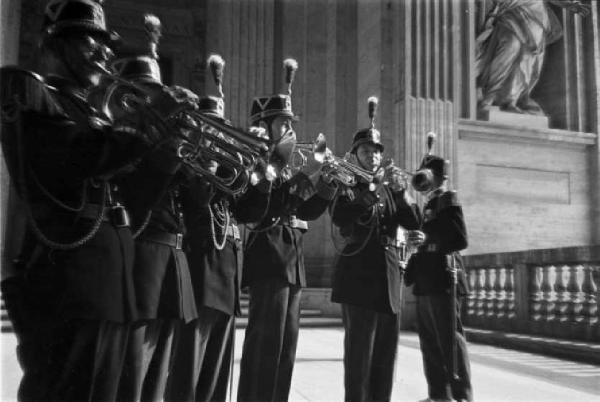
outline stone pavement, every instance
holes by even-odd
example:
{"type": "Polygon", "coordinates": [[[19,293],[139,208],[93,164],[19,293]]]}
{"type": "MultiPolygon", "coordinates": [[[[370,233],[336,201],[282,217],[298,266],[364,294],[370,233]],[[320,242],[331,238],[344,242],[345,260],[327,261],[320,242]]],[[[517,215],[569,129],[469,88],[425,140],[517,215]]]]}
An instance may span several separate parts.
{"type": "MultiPolygon", "coordinates": [[[[479,402],[533,402],[537,401],[576,402],[600,401],[600,366],[574,362],[480,344],[470,344],[475,400],[479,402]]],[[[290,401],[343,401],[343,328],[301,328],[290,401]]],[[[426,397],[426,388],[416,333],[402,332],[400,342],[392,401],[417,401],[426,397]]],[[[15,338],[13,333],[2,333],[0,344],[1,368],[0,401],[13,401],[21,373],[14,354],[15,338]]],[[[238,328],[235,351],[234,393],[236,389],[244,331],[238,328]]]]}

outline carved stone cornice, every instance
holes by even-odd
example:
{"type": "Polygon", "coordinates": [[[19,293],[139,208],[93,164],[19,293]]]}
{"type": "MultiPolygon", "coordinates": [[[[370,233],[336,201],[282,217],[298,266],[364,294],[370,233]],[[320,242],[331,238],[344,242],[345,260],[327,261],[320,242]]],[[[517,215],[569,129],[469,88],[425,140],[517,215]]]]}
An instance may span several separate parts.
{"type": "Polygon", "coordinates": [[[574,147],[586,147],[596,144],[597,139],[597,135],[593,133],[578,132],[558,129],[544,129],[480,121],[461,119],[458,124],[459,134],[459,138],[510,143],[518,142],[523,143],[546,144],[553,146],[574,147]]]}

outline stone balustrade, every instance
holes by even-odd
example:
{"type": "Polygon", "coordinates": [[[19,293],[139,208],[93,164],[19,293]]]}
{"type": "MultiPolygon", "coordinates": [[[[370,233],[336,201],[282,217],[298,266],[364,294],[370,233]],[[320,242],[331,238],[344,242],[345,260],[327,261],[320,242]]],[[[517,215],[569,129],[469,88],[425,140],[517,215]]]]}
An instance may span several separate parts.
{"type": "Polygon", "coordinates": [[[600,341],[600,246],[591,246],[504,253],[474,255],[465,257],[465,264],[470,290],[463,308],[463,316],[466,325],[479,328],[533,334],[588,341],[600,341]]]}

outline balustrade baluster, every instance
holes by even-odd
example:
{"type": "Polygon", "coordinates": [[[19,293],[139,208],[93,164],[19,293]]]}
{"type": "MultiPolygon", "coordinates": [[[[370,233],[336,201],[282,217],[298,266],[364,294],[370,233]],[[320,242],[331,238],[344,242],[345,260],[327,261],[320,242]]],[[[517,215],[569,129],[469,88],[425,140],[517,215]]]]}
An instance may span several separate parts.
{"type": "Polygon", "coordinates": [[[476,303],[476,315],[479,317],[483,317],[485,314],[485,300],[486,296],[485,285],[486,270],[482,268],[477,270],[477,277],[478,289],[476,303]]]}
{"type": "Polygon", "coordinates": [[[496,318],[503,318],[505,315],[506,301],[506,292],[504,288],[506,281],[506,267],[501,267],[496,269],[496,279],[494,283],[494,289],[496,297],[495,309],[494,310],[496,318]]]}
{"type": "Polygon", "coordinates": [[[554,290],[554,284],[556,280],[556,267],[552,266],[544,266],[542,272],[542,281],[541,285],[542,295],[542,309],[543,319],[546,321],[553,321],[555,318],[554,310],[556,306],[556,300],[557,302],[556,293],[554,290]]]}
{"type": "Polygon", "coordinates": [[[476,312],[476,306],[478,287],[478,283],[477,278],[478,270],[474,269],[467,269],[467,275],[469,287],[469,290],[467,298],[467,316],[474,316],[476,312]]]}
{"type": "Polygon", "coordinates": [[[554,284],[554,290],[556,293],[556,303],[554,311],[557,320],[561,322],[565,322],[569,320],[568,319],[567,311],[569,303],[569,296],[567,290],[567,285],[569,274],[569,267],[566,265],[556,266],[556,280],[554,284]]]}
{"type": "Polygon", "coordinates": [[[581,322],[583,319],[581,312],[583,305],[583,293],[581,287],[583,277],[584,267],[581,265],[574,265],[569,268],[569,279],[567,284],[568,300],[568,307],[566,313],[569,322],[581,322]]]}
{"type": "Polygon", "coordinates": [[[531,268],[530,285],[530,311],[532,320],[537,321],[542,320],[543,316],[543,307],[542,303],[543,299],[543,293],[541,288],[541,284],[543,273],[543,267],[536,266],[531,268]]]}
{"type": "Polygon", "coordinates": [[[587,265],[584,266],[584,271],[582,287],[582,291],[584,295],[583,306],[582,310],[583,322],[589,325],[597,324],[598,320],[597,289],[594,277],[594,271],[598,267],[587,265]]]}
{"type": "Polygon", "coordinates": [[[485,289],[486,293],[485,300],[485,317],[489,319],[494,317],[495,313],[494,309],[496,300],[496,293],[494,289],[494,285],[496,277],[496,272],[495,268],[486,269],[486,274],[485,289]]]}
{"type": "Polygon", "coordinates": [[[505,314],[507,318],[512,319],[516,316],[515,309],[515,296],[514,279],[515,269],[512,267],[506,269],[506,280],[505,284],[504,289],[506,293],[506,303],[505,314]]]}

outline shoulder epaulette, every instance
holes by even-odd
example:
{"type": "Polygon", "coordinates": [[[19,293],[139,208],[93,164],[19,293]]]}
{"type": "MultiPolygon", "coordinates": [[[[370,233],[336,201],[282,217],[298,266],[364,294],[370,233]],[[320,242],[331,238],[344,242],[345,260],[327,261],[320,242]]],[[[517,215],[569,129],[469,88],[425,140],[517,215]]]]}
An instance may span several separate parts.
{"type": "Polygon", "coordinates": [[[36,73],[13,66],[0,67],[0,97],[2,105],[3,118],[9,118],[11,111],[32,111],[49,116],[60,116],[65,114],[60,104],[52,93],[54,89],[46,83],[42,77],[36,73]]]}

